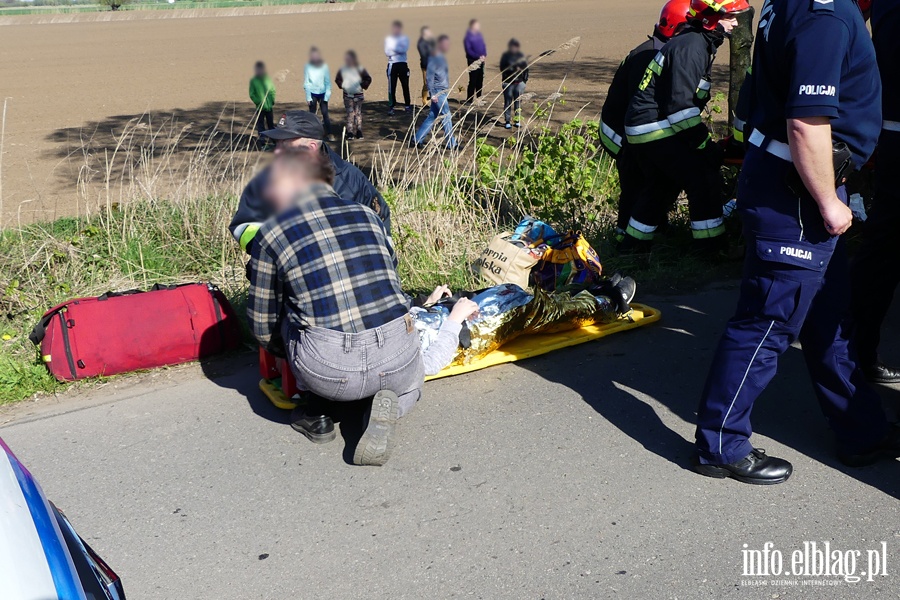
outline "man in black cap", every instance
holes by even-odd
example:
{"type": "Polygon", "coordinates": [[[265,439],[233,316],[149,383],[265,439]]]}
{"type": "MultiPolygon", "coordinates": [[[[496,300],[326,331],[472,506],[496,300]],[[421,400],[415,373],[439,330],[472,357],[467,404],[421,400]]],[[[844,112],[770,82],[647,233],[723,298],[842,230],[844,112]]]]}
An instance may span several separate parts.
{"type": "MultiPolygon", "coordinates": [[[[357,167],[342,159],[340,155],[328,148],[323,141],[324,128],[316,116],[307,111],[293,110],[282,115],[275,129],[261,132],[260,136],[275,140],[275,154],[294,148],[306,148],[327,154],[332,162],[335,173],[334,189],[339,197],[354,201],[373,210],[382,220],[387,231],[390,236],[390,209],[377,189],[357,167]]],[[[269,166],[252,179],[242,193],[238,210],[228,228],[243,250],[250,254],[252,243],[260,227],[274,213],[263,197],[269,175],[269,166]]]]}

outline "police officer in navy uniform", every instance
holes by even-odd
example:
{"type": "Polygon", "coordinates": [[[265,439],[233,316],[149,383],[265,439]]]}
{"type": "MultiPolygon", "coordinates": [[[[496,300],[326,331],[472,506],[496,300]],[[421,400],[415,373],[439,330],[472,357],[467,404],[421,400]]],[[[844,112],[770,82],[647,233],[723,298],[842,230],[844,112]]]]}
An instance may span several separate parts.
{"type": "MultiPolygon", "coordinates": [[[[625,115],[631,99],[637,91],[649,64],[668,41],[679,32],[686,22],[691,0],[669,0],[663,7],[652,35],[631,51],[616,70],[601,111],[600,136],[603,147],[615,160],[620,182],[620,192],[616,234],[620,241],[624,235],[633,207],[644,181],[644,176],[640,166],[629,147],[625,135],[625,115]]],[[[678,185],[664,178],[659,178],[653,194],[660,197],[660,204],[668,208],[674,204],[681,190],[678,185]]]]}
{"type": "Polygon", "coordinates": [[[710,96],[713,63],[718,49],[736,23],[736,15],[751,9],[747,0],[691,0],[687,26],[661,49],[649,65],[635,95],[631,99],[625,117],[625,131],[628,143],[642,169],[645,182],[633,207],[620,250],[640,249],[652,241],[667,212],[666,198],[655,192],[654,187],[661,179],[674,182],[687,193],[692,232],[696,249],[702,256],[716,256],[725,245],[721,173],[722,153],[711,137],[702,115],[710,96]]]}
{"type": "Polygon", "coordinates": [[[853,312],[856,328],[856,340],[860,363],[869,381],[880,383],[900,383],[900,369],[887,366],[879,359],[880,330],[900,279],[900,188],[897,184],[895,168],[900,164],[900,78],[897,73],[900,62],[900,3],[895,0],[875,0],[870,8],[874,44],[882,83],[883,122],[875,163],[874,192],[873,203],[863,230],[863,242],[855,258],[852,272],[853,280],[853,312]]]}
{"type": "Polygon", "coordinates": [[[839,460],[853,467],[900,455],[900,428],[889,425],[877,396],[865,381],[849,345],[849,268],[841,236],[850,226],[853,218],[839,177],[850,160],[859,167],[872,155],[881,125],[881,89],[872,43],[855,0],[767,0],[761,12],[750,84],[749,145],[739,181],[738,207],[742,215],[747,252],[738,306],[721,339],[698,410],[696,471],[717,478],[731,477],[750,484],[774,484],[786,481],[793,469],[790,463],[752,447],[750,415],[754,402],[775,374],[780,355],[799,339],[820,406],[835,435],[839,460]]]}

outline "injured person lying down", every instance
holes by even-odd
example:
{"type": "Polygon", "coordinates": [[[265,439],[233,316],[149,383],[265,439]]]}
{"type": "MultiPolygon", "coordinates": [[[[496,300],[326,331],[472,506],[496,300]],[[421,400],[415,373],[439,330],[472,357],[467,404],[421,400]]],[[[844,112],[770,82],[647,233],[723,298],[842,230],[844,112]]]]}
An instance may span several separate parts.
{"type": "Polygon", "coordinates": [[[557,292],[527,291],[511,284],[456,298],[442,285],[416,309],[401,287],[395,253],[380,218],[368,208],[337,196],[333,188],[333,166],[318,153],[297,149],[275,157],[265,195],[275,214],[259,229],[248,266],[250,285],[247,312],[253,334],[264,350],[286,358],[303,396],[291,416],[291,426],[317,444],[335,440],[334,422],[328,415],[330,402],[366,401],[362,435],[352,458],[357,465],[384,465],[395,442],[397,421],[419,401],[426,374],[435,374],[450,363],[462,364],[480,358],[518,335],[564,331],[593,323],[608,323],[628,313],[635,283],[629,278],[613,278],[586,289],[557,292]]]}
{"type": "Polygon", "coordinates": [[[617,274],[592,286],[579,286],[556,292],[547,292],[537,287],[525,290],[514,284],[503,284],[478,292],[461,294],[463,300],[470,297],[478,309],[460,327],[453,323],[454,297],[436,300],[442,290],[449,296],[447,288],[439,288],[420,307],[414,306],[411,310],[426,359],[426,375],[431,377],[447,366],[469,364],[485,357],[505,344],[524,335],[558,333],[577,329],[589,325],[611,323],[631,313],[630,305],[637,287],[632,279],[617,274]],[[448,327],[459,344],[449,353],[442,336],[448,327]]]}

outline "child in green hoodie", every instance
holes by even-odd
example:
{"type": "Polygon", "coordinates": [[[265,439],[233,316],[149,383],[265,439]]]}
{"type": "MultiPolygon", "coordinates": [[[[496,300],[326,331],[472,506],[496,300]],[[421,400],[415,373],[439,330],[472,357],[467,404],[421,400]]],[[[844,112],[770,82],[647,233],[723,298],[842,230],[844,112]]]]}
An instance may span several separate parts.
{"type": "MultiPolygon", "coordinates": [[[[249,84],[249,95],[256,108],[257,118],[257,131],[260,133],[264,131],[274,129],[274,121],[273,114],[276,91],[272,79],[268,76],[265,64],[259,60],[254,67],[254,75],[249,84]]],[[[262,137],[257,143],[264,144],[262,137]]]]}

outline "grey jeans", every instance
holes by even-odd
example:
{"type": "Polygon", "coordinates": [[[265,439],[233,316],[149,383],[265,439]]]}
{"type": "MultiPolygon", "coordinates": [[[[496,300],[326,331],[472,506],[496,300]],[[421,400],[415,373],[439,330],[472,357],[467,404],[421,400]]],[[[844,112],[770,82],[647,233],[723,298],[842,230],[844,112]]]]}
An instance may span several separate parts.
{"type": "Polygon", "coordinates": [[[354,401],[369,398],[382,390],[390,390],[399,396],[400,416],[409,413],[420,398],[425,375],[420,342],[411,316],[407,315],[377,328],[353,334],[312,327],[299,331],[286,327],[287,350],[293,372],[304,388],[323,398],[334,401],[354,401]]]}

